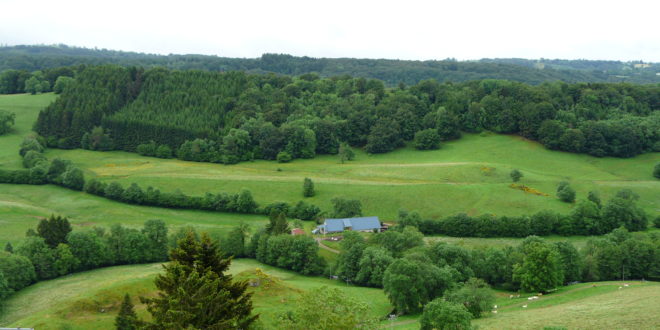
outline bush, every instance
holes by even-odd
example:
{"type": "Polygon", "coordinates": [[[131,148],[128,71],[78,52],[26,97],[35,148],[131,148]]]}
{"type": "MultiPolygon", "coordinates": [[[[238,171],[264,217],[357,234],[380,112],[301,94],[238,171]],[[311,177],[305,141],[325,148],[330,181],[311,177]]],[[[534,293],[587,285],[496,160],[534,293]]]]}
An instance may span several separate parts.
{"type": "Polygon", "coordinates": [[[429,150],[438,149],[440,146],[440,137],[436,129],[427,129],[425,130],[419,131],[415,134],[414,139],[414,147],[419,150],[429,150]]]}
{"type": "Polygon", "coordinates": [[[557,196],[561,201],[569,203],[573,203],[575,200],[576,194],[575,190],[571,187],[569,183],[565,182],[561,182],[558,187],[557,190],[557,196]]]}
{"type": "Polygon", "coordinates": [[[279,163],[287,163],[291,161],[292,159],[292,157],[288,152],[284,151],[283,151],[278,153],[276,158],[279,163]]]}
{"type": "Polygon", "coordinates": [[[654,177],[660,179],[660,163],[659,163],[655,165],[653,173],[654,177]]]}
{"type": "Polygon", "coordinates": [[[4,110],[0,110],[0,135],[2,135],[8,133],[13,125],[15,124],[15,114],[4,110]]]}
{"type": "Polygon", "coordinates": [[[437,298],[426,305],[423,312],[422,317],[420,321],[421,325],[421,329],[425,330],[436,329],[454,329],[467,330],[472,329],[471,324],[472,316],[465,306],[461,304],[445,301],[441,298],[437,298]]]}
{"type": "Polygon", "coordinates": [[[155,156],[159,158],[166,158],[164,159],[172,158],[172,153],[173,155],[172,149],[167,145],[161,145],[156,149],[155,154],[155,156]]]}

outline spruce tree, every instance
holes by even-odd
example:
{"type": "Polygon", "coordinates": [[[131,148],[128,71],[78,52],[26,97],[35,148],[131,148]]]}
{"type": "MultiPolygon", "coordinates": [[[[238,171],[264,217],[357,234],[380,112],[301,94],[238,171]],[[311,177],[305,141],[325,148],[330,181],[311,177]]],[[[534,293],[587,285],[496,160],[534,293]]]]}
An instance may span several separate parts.
{"type": "Polygon", "coordinates": [[[138,328],[138,320],[136,312],[134,310],[134,306],[130,298],[129,294],[125,294],[124,299],[120,307],[119,313],[115,319],[115,323],[116,329],[121,330],[133,330],[138,328]]]}
{"type": "Polygon", "coordinates": [[[306,178],[304,179],[303,190],[303,196],[306,197],[312,197],[315,195],[314,184],[310,178],[306,178]]]}
{"type": "Polygon", "coordinates": [[[9,242],[7,242],[4,248],[4,252],[5,251],[9,253],[13,253],[13,247],[11,243],[9,242]]]}
{"type": "Polygon", "coordinates": [[[188,328],[207,329],[246,328],[255,321],[258,316],[251,316],[252,309],[251,294],[246,292],[248,283],[232,281],[232,276],[224,273],[228,270],[232,258],[222,258],[216,242],[212,241],[205,232],[198,242],[193,233],[189,232],[185,237],[178,241],[178,246],[170,252],[171,263],[163,266],[166,273],[157,276],[155,283],[160,292],[157,298],[142,298],[153,318],[152,322],[145,325],[149,329],[184,329],[188,328]]]}
{"type": "Polygon", "coordinates": [[[51,248],[55,248],[58,244],[63,243],[67,243],[66,237],[72,230],[71,226],[67,218],[64,217],[51,215],[48,219],[42,219],[39,223],[37,229],[38,235],[42,237],[45,241],[51,248]]]}

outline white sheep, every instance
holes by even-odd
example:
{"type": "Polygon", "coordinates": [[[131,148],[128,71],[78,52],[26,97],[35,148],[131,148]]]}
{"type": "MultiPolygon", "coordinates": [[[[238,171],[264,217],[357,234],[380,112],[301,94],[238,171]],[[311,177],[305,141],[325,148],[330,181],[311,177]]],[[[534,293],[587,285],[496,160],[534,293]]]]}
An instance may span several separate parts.
{"type": "Polygon", "coordinates": [[[526,304],[521,307],[523,308],[527,308],[527,304],[526,304]]]}

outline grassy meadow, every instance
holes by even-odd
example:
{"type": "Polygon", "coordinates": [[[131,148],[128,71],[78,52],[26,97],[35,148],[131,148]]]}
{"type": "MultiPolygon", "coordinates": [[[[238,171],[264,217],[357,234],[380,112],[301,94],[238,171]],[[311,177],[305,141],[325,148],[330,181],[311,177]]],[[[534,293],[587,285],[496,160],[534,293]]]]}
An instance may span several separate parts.
{"type": "MultiPolygon", "coordinates": [[[[52,280],[40,282],[21,291],[8,299],[5,313],[0,315],[0,326],[21,327],[32,327],[40,329],[113,329],[113,322],[125,293],[133,295],[138,315],[146,319],[149,315],[144,306],[137,301],[137,296],[150,296],[155,294],[154,277],[163,270],[159,264],[138,265],[110,267],[71,275],[52,280]]],[[[253,260],[239,259],[233,261],[229,272],[239,279],[244,280],[260,278],[264,284],[252,289],[255,314],[260,314],[260,321],[265,328],[275,328],[278,315],[290,309],[298,296],[304,291],[322,286],[337,287],[350,296],[368,304],[373,315],[379,317],[386,315],[392,309],[383,291],[378,289],[348,286],[342,282],[316,277],[309,277],[261,264],[253,260]]]]}
{"type": "MultiPolygon", "coordinates": [[[[650,329],[660,324],[660,315],[655,312],[660,306],[660,283],[631,281],[628,287],[623,287],[621,282],[607,282],[585,283],[564,287],[551,294],[545,295],[534,301],[527,300],[529,294],[510,299],[512,292],[496,291],[497,314],[490,313],[472,323],[482,329],[541,329],[547,326],[561,326],[571,329],[578,328],[601,329],[650,329]]],[[[152,280],[162,269],[159,263],[112,267],[74,274],[57,279],[41,282],[27,288],[12,296],[7,302],[5,314],[0,315],[0,326],[23,327],[33,327],[43,329],[68,329],[111,328],[124,292],[131,294],[135,300],[137,313],[147,320],[149,316],[144,306],[137,301],[137,296],[151,296],[156,292],[152,280]]],[[[391,307],[383,291],[377,289],[348,286],[340,282],[317,277],[309,277],[261,264],[253,260],[239,259],[233,261],[230,271],[237,279],[245,280],[260,278],[264,284],[251,289],[256,313],[260,314],[260,321],[265,328],[277,327],[277,316],[290,309],[300,293],[319,286],[338,287],[350,296],[370,305],[373,316],[382,317],[390,311],[391,307]]],[[[419,329],[419,315],[402,316],[393,322],[382,321],[384,327],[392,326],[398,329],[419,329]]]]}

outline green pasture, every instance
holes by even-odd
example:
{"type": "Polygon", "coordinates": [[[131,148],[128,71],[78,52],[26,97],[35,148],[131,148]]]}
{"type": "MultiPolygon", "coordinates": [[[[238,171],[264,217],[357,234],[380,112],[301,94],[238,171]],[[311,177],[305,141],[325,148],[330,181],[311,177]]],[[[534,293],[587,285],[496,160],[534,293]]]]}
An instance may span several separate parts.
{"type": "Polygon", "coordinates": [[[7,241],[11,241],[15,246],[22,240],[27,229],[36,227],[39,220],[52,214],[67,216],[75,229],[96,226],[109,226],[116,223],[135,228],[140,228],[144,222],[150,219],[159,219],[164,221],[172,232],[179,226],[192,225],[200,231],[206,231],[214,235],[220,235],[227,232],[238,223],[245,222],[255,229],[267,223],[267,216],[249,215],[191,210],[181,210],[133,205],[118,202],[88,194],[67,189],[52,185],[41,186],[0,184],[0,232],[0,245],[4,246],[7,241]]]}
{"type": "MultiPolygon", "coordinates": [[[[22,290],[7,300],[5,313],[0,314],[0,326],[21,327],[32,327],[40,329],[114,329],[113,322],[124,294],[129,293],[135,298],[136,310],[141,317],[148,318],[148,314],[143,305],[137,301],[137,296],[152,296],[156,290],[153,282],[154,276],[162,270],[160,264],[138,265],[110,267],[71,275],[53,280],[41,282],[22,290]]],[[[309,277],[261,264],[253,260],[239,259],[232,262],[230,273],[243,280],[257,278],[258,268],[267,275],[267,280],[261,281],[265,285],[249,289],[254,292],[253,300],[256,314],[260,314],[260,321],[265,328],[271,329],[277,327],[277,316],[293,307],[299,294],[307,290],[323,286],[339,288],[348,295],[369,305],[373,316],[381,317],[387,314],[391,309],[389,302],[382,290],[362,287],[348,286],[342,282],[318,277],[309,277]]]]}
{"type": "Polygon", "coordinates": [[[32,127],[38,116],[40,110],[45,107],[57,97],[54,93],[33,95],[27,94],[5,95],[0,95],[0,109],[15,113],[16,114],[15,123],[11,132],[0,136],[0,167],[5,168],[22,168],[21,156],[18,153],[18,147],[24,136],[29,134],[32,130],[32,127]]]}
{"type": "MultiPolygon", "coordinates": [[[[186,194],[201,195],[207,192],[237,192],[243,188],[251,189],[257,201],[265,204],[277,201],[296,202],[302,199],[302,183],[305,176],[314,179],[317,195],[307,200],[327,210],[331,208],[330,200],[334,197],[356,198],[362,201],[364,215],[377,215],[386,220],[394,219],[399,209],[418,210],[424,217],[435,218],[456,213],[510,215],[528,214],[543,209],[552,209],[562,212],[570,212],[571,205],[559,201],[554,195],[557,183],[563,180],[571,181],[578,194],[578,198],[584,198],[589,190],[598,190],[605,201],[620,189],[629,188],[640,194],[640,205],[652,215],[660,214],[660,182],[652,176],[652,168],[660,159],[660,153],[649,153],[631,159],[603,158],[547,150],[538,143],[516,136],[489,134],[471,135],[443,144],[442,149],[434,151],[418,151],[409,146],[387,154],[369,155],[358,150],[356,160],[341,165],[336,156],[325,155],[310,159],[283,164],[272,161],[245,162],[231,166],[144,157],[133,153],[49,149],[46,156],[69,159],[85,170],[87,176],[107,181],[117,181],[125,185],[135,182],[144,187],[151,185],[165,191],[180,190],[186,194]],[[524,176],[521,183],[550,196],[539,196],[511,188],[509,173],[514,167],[521,170],[524,176]]],[[[13,110],[18,116],[14,133],[0,137],[2,159],[0,166],[20,167],[20,159],[16,153],[22,136],[28,134],[39,110],[55,98],[53,94],[0,96],[0,108],[13,110]]]]}

